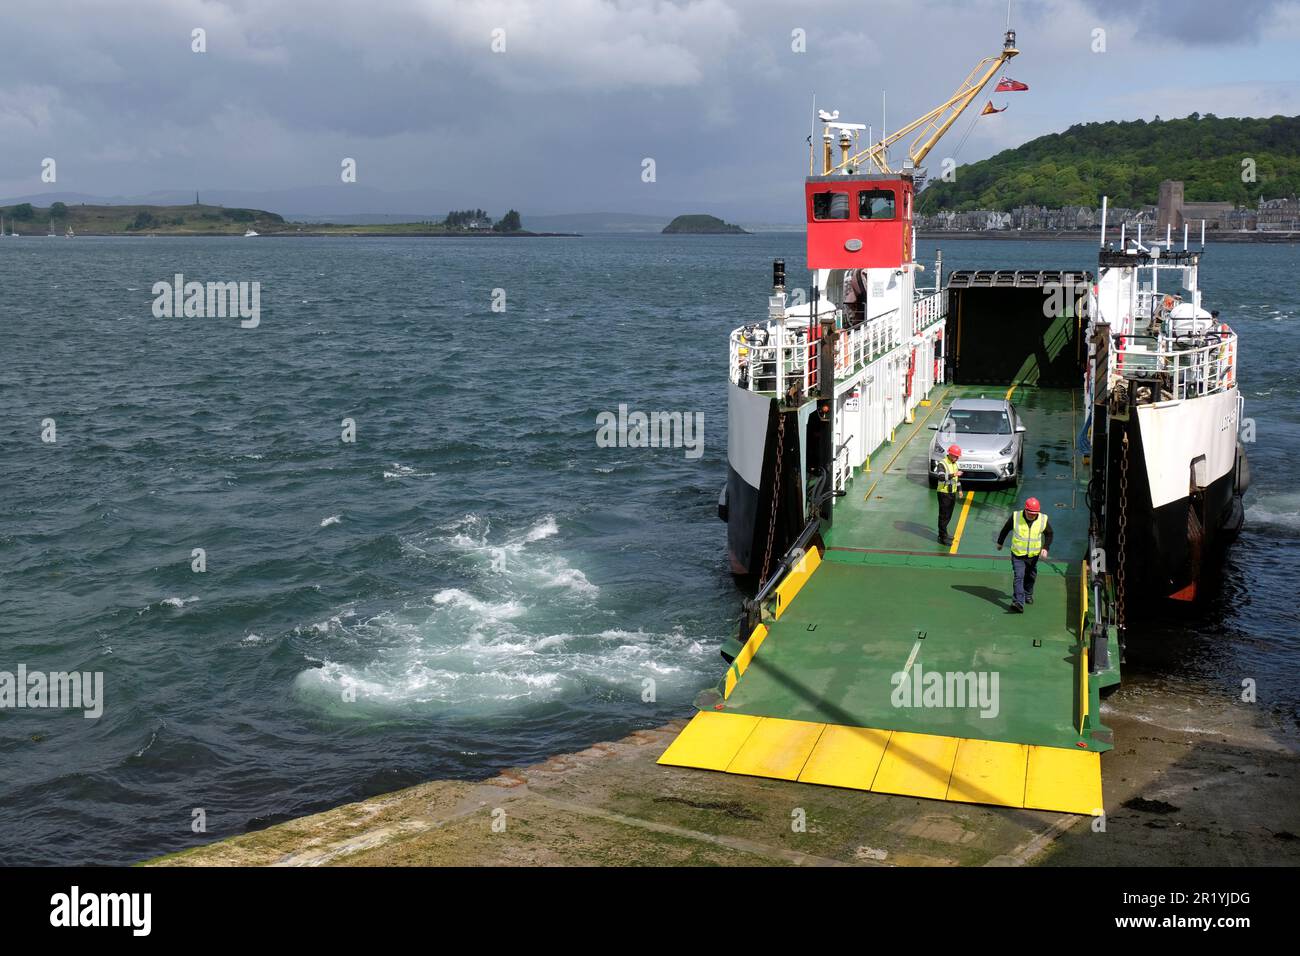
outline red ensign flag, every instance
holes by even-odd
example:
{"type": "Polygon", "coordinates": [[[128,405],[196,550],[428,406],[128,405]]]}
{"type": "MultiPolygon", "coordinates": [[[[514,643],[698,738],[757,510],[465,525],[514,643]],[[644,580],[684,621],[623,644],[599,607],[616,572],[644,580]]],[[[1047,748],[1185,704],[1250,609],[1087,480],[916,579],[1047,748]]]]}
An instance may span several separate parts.
{"type": "Polygon", "coordinates": [[[1025,91],[1029,90],[1029,86],[1021,82],[1003,76],[995,89],[995,92],[1004,92],[1025,91]]]}

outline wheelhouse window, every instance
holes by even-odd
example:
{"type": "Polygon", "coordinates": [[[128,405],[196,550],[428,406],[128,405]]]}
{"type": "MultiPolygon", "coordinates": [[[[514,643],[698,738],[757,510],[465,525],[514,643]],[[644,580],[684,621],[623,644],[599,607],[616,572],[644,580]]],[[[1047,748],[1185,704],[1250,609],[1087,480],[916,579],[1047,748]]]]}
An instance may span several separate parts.
{"type": "Polygon", "coordinates": [[[859,206],[858,217],[862,220],[891,220],[896,218],[896,202],[895,195],[892,190],[873,189],[858,191],[858,202],[859,206]]]}
{"type": "Polygon", "coordinates": [[[815,220],[849,220],[850,202],[850,196],[847,192],[827,191],[813,194],[813,215],[815,220]]]}

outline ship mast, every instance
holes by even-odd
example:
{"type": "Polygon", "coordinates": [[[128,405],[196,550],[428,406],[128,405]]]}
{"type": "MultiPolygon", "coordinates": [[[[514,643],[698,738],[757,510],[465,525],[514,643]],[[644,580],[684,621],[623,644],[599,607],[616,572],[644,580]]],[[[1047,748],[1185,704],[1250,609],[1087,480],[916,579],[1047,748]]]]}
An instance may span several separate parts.
{"type": "Polygon", "coordinates": [[[887,149],[897,141],[919,130],[908,149],[907,157],[912,167],[917,167],[957,119],[1010,59],[1018,54],[1015,32],[1009,29],[1005,32],[1003,49],[1000,55],[987,57],[981,60],[949,99],[922,116],[872,145],[844,158],[842,162],[826,172],[843,172],[858,168],[862,162],[868,161],[884,174],[894,174],[886,159],[887,149]]]}

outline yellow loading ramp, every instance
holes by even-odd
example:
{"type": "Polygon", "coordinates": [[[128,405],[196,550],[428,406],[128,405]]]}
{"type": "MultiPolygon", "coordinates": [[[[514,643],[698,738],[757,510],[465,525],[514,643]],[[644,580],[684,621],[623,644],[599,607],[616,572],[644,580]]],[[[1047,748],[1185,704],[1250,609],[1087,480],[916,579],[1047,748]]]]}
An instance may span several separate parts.
{"type": "Polygon", "coordinates": [[[952,801],[1095,815],[1103,814],[1099,752],[855,727],[701,710],[668,747],[657,763],[876,792],[952,801]]]}

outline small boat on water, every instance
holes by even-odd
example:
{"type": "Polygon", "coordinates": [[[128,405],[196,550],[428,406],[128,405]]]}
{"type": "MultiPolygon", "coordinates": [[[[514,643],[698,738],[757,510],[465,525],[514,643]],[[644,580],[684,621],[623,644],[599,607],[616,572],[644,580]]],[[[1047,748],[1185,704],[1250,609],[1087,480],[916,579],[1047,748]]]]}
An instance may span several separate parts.
{"type": "Polygon", "coordinates": [[[256,237],[260,234],[249,227],[244,234],[244,237],[256,237]]]}

